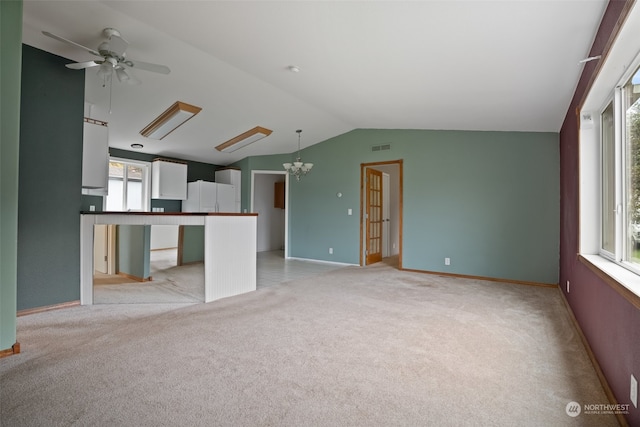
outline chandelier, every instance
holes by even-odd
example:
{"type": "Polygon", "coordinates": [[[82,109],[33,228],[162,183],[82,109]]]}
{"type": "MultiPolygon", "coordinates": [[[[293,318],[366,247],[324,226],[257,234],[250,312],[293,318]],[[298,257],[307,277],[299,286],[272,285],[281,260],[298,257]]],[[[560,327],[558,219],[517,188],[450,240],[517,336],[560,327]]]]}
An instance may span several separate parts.
{"type": "Polygon", "coordinates": [[[302,130],[295,130],[298,135],[298,154],[295,162],[291,163],[284,163],[283,166],[286,171],[292,175],[296,177],[296,180],[300,181],[300,177],[305,175],[313,168],[313,163],[302,163],[300,156],[300,139],[302,130]]]}

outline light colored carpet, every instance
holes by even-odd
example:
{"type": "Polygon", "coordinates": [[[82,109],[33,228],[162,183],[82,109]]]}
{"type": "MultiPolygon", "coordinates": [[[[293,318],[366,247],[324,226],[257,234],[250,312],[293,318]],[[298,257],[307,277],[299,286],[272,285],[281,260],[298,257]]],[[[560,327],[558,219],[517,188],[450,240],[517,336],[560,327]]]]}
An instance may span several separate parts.
{"type": "Polygon", "coordinates": [[[167,304],[82,306],[18,318],[18,337],[23,353],[0,360],[0,417],[3,426],[443,426],[617,426],[615,417],[583,414],[571,419],[564,411],[568,402],[607,403],[603,390],[556,289],[450,278],[400,271],[381,263],[366,268],[350,267],[206,304],[176,305],[167,304]]]}

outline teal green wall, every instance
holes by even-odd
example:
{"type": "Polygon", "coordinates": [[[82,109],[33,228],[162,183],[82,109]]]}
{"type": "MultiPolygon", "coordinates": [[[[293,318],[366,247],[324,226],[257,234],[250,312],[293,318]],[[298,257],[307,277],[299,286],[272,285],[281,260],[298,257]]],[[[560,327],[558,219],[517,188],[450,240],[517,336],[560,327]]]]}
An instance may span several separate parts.
{"type": "Polygon", "coordinates": [[[147,279],[150,275],[150,236],[151,226],[147,225],[119,225],[117,228],[117,245],[118,249],[117,256],[117,272],[129,274],[138,278],[147,279]]]}
{"type": "Polygon", "coordinates": [[[1,194],[0,203],[0,351],[10,349],[16,342],[17,258],[18,206],[18,180],[20,112],[20,93],[22,45],[22,1],[0,1],[0,91],[1,95],[0,100],[0,190],[1,194]]]}
{"type": "Polygon", "coordinates": [[[84,74],[64,67],[68,60],[23,44],[20,126],[19,187],[17,290],[18,310],[80,300],[80,213],[82,204],[81,185],[84,101],[84,74]]]}
{"type": "Polygon", "coordinates": [[[82,195],[81,202],[81,211],[90,211],[93,205],[95,212],[99,212],[103,211],[102,206],[103,208],[103,197],[94,195],[82,195]]]}
{"type": "Polygon", "coordinates": [[[182,263],[186,264],[204,261],[204,226],[184,226],[183,231],[182,263]]]}
{"type": "MultiPolygon", "coordinates": [[[[398,130],[376,130],[362,129],[349,132],[303,150],[301,159],[315,163],[312,172],[300,181],[290,179],[290,255],[296,257],[358,264],[360,244],[360,164],[402,159],[404,176],[403,211],[403,268],[544,283],[557,283],[559,263],[559,162],[558,133],[398,130]],[[391,150],[372,152],[370,146],[391,143],[391,150]],[[444,266],[444,257],[451,257],[451,266],[444,266]],[[328,247],[334,248],[333,256],[328,254],[328,247]],[[354,215],[346,215],[349,208],[353,209],[354,215]]],[[[245,159],[243,176],[256,169],[280,170],[283,156],[266,156],[245,159]]],[[[248,201],[250,181],[243,182],[248,201]]]]}

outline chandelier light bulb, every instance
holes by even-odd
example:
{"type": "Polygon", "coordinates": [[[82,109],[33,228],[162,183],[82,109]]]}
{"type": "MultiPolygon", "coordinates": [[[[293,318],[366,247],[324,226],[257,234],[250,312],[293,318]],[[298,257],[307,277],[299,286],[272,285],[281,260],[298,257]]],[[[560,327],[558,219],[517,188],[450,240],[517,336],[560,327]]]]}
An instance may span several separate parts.
{"type": "Polygon", "coordinates": [[[313,166],[313,163],[305,163],[301,160],[300,155],[300,141],[302,129],[301,131],[300,129],[295,131],[298,133],[298,155],[296,159],[293,163],[283,163],[284,169],[290,174],[296,177],[296,180],[300,180],[301,176],[305,175],[310,171],[313,166]]]}

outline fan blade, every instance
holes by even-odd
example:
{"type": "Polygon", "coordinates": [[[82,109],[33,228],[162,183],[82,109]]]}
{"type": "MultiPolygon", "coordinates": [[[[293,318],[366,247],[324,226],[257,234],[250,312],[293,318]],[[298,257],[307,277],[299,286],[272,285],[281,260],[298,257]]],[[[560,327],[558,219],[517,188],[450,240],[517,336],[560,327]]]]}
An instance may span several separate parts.
{"type": "Polygon", "coordinates": [[[78,70],[84,69],[100,65],[100,63],[93,61],[86,61],[88,62],[74,63],[64,65],[68,68],[78,70]]]}
{"type": "Polygon", "coordinates": [[[109,39],[109,50],[114,53],[118,56],[122,57],[129,44],[126,40],[121,37],[117,35],[112,35],[109,39]]]}
{"type": "Polygon", "coordinates": [[[136,78],[132,73],[128,71],[123,67],[118,66],[116,69],[116,75],[119,81],[122,82],[127,82],[125,83],[136,85],[141,84],[141,81],[136,78]]]}
{"type": "Polygon", "coordinates": [[[66,43],[84,50],[96,56],[101,56],[100,53],[93,49],[84,46],[79,44],[72,41],[45,31],[42,31],[43,34],[47,36],[62,42],[66,43]]]}
{"type": "Polygon", "coordinates": [[[135,68],[148,71],[164,74],[169,74],[170,70],[167,66],[150,63],[134,60],[127,59],[119,64],[132,68],[136,69],[135,68]]]}

